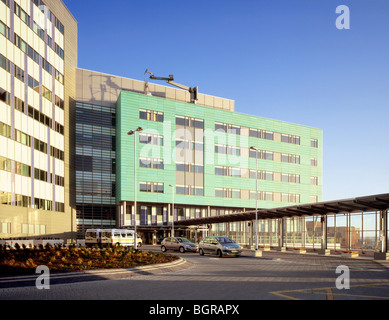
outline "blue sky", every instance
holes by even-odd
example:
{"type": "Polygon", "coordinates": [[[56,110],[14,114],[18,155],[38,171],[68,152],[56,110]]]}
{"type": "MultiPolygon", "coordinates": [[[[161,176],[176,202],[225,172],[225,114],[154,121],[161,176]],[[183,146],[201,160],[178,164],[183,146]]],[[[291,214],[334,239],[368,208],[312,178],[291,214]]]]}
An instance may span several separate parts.
{"type": "Polygon", "coordinates": [[[174,75],[177,82],[191,86],[198,85],[201,93],[228,98],[237,101],[235,111],[319,128],[324,132],[323,201],[389,192],[389,40],[389,0],[223,0],[199,0],[195,1],[169,0],[119,0],[108,2],[88,0],[63,0],[78,22],[79,32],[79,67],[140,80],[146,79],[145,68],[160,76],[174,75]],[[338,16],[335,11],[338,5],[347,5],[350,9],[351,29],[339,30],[334,26],[338,16]]]}

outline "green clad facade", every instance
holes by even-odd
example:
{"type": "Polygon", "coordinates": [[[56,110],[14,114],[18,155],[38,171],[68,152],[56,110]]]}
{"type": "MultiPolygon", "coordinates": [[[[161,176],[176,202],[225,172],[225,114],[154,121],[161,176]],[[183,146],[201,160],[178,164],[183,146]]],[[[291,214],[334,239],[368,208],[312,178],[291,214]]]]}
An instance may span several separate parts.
{"type": "Polygon", "coordinates": [[[322,151],[323,139],[322,130],[305,126],[248,115],[235,112],[188,103],[122,90],[116,104],[116,200],[118,204],[118,218],[120,226],[134,226],[133,208],[134,192],[136,187],[137,213],[136,222],[138,227],[169,226],[171,222],[170,211],[174,200],[175,221],[238,212],[255,208],[257,195],[258,208],[270,208],[322,201],[322,151]],[[144,129],[131,136],[127,133],[139,127],[144,129]],[[136,164],[136,183],[134,179],[134,160],[136,164]],[[134,158],[134,140],[137,151],[134,158]]]}

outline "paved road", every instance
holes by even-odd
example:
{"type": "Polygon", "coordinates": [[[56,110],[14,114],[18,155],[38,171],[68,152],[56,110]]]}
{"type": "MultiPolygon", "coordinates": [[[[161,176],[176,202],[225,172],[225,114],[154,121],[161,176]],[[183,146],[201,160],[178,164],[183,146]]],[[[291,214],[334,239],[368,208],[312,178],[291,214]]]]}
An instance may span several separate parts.
{"type": "MultiPolygon", "coordinates": [[[[81,282],[57,282],[51,285],[49,290],[39,290],[34,286],[24,286],[5,288],[0,289],[0,300],[12,299],[21,300],[133,300],[264,300],[292,299],[315,300],[375,299],[380,300],[389,299],[389,270],[384,264],[365,259],[348,259],[337,257],[326,257],[308,254],[302,255],[294,253],[264,252],[263,257],[257,258],[246,256],[238,258],[219,258],[215,256],[200,256],[194,253],[176,254],[188,260],[192,264],[190,268],[165,274],[151,275],[142,275],[125,279],[81,282]],[[341,274],[336,274],[336,268],[342,265],[348,267],[350,272],[350,289],[340,290],[336,288],[336,280],[341,274]]],[[[142,248],[148,250],[159,250],[151,246],[142,248]]]]}

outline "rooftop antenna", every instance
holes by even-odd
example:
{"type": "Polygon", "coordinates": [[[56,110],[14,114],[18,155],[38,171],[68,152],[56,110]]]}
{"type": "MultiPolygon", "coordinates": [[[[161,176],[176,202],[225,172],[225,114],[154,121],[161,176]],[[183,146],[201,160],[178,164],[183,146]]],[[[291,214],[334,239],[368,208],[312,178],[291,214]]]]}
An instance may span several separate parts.
{"type": "Polygon", "coordinates": [[[179,84],[174,82],[174,76],[170,74],[168,78],[164,77],[157,77],[151,72],[147,69],[146,68],[145,74],[150,74],[150,79],[154,80],[158,80],[165,81],[169,84],[177,87],[184,90],[188,91],[191,95],[191,103],[196,104],[198,100],[198,86],[192,88],[184,85],[179,84]]]}

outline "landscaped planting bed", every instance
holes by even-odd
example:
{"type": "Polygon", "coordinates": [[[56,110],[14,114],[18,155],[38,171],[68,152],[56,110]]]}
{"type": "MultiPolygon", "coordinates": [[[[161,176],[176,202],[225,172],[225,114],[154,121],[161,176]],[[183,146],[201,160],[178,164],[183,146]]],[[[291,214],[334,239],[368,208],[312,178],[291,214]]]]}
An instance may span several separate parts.
{"type": "Polygon", "coordinates": [[[67,248],[54,248],[50,247],[34,249],[20,248],[8,250],[4,248],[0,248],[0,275],[35,274],[36,267],[44,265],[48,267],[51,272],[62,272],[92,270],[103,269],[130,268],[154,264],[158,264],[172,262],[179,259],[177,256],[155,252],[148,251],[134,250],[130,248],[117,247],[111,248],[77,248],[73,246],[67,248]]]}

